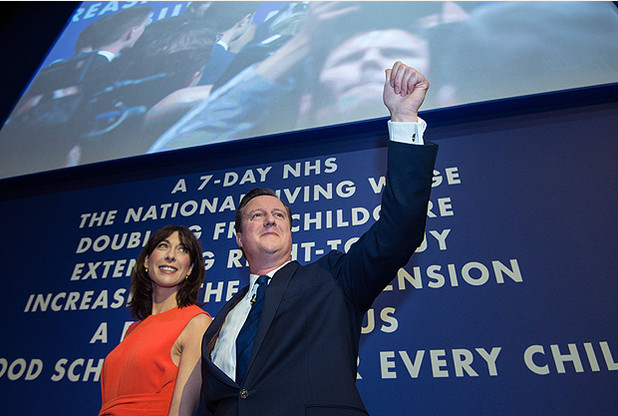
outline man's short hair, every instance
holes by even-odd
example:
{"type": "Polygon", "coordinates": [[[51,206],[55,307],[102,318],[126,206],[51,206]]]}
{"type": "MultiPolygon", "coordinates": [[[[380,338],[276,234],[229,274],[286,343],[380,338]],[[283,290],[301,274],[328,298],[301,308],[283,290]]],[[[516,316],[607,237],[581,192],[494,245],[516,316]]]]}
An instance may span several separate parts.
{"type": "Polygon", "coordinates": [[[246,205],[254,198],[260,196],[272,196],[278,199],[284,206],[286,210],[290,225],[290,229],[292,226],[292,212],[288,204],[279,198],[275,192],[271,189],[265,188],[254,188],[244,195],[236,211],[235,220],[235,229],[236,233],[242,232],[242,227],[243,211],[246,205]]]}
{"type": "MultiPolygon", "coordinates": [[[[153,9],[149,6],[136,6],[111,14],[107,15],[94,22],[86,29],[88,40],[93,49],[96,50],[120,40],[126,33],[134,27],[143,24],[149,17],[153,9]]],[[[82,39],[79,43],[83,43],[82,39]]]]}

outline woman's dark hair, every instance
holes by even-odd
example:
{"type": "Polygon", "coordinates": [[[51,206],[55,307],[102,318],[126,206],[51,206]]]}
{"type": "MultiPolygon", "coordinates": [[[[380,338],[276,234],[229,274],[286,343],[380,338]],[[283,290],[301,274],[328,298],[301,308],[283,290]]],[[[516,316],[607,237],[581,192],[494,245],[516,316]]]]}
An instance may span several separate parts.
{"type": "Polygon", "coordinates": [[[120,56],[112,61],[111,72],[116,81],[108,93],[128,106],[142,106],[149,108],[174,91],[188,87],[202,71],[208,61],[216,39],[216,32],[201,21],[177,16],[163,19],[148,25],[133,47],[125,49],[120,56]]]}
{"type": "Polygon", "coordinates": [[[151,236],[138,257],[131,275],[131,285],[130,289],[131,299],[127,305],[131,310],[131,314],[138,319],[144,319],[152,313],[152,283],[144,265],[146,257],[152,253],[159,243],[177,231],[180,242],[186,246],[193,266],[191,273],[179,285],[176,297],[178,306],[182,307],[197,304],[197,297],[205,277],[205,268],[202,253],[202,246],[191,230],[184,226],[178,225],[167,225],[158,230],[151,236]]]}
{"type": "Polygon", "coordinates": [[[179,74],[190,74],[201,70],[209,58],[216,39],[216,32],[201,21],[176,16],[160,20],[147,26],[142,36],[138,39],[133,47],[125,51],[118,59],[118,63],[123,65],[122,71],[125,78],[130,79],[138,79],[162,73],[172,76],[179,74]]]}

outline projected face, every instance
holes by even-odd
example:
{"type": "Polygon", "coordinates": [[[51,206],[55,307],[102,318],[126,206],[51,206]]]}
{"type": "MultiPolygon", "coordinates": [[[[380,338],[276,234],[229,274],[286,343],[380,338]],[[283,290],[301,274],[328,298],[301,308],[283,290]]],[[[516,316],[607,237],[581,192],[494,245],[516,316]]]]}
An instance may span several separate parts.
{"type": "Polygon", "coordinates": [[[360,112],[358,116],[363,116],[367,106],[382,109],[381,97],[385,78],[385,69],[392,67],[393,62],[399,60],[425,74],[428,72],[430,56],[427,42],[423,39],[406,31],[398,29],[390,29],[359,34],[348,39],[330,53],[321,71],[319,80],[322,85],[329,89],[336,101],[334,111],[354,116],[354,112],[360,112]]]}

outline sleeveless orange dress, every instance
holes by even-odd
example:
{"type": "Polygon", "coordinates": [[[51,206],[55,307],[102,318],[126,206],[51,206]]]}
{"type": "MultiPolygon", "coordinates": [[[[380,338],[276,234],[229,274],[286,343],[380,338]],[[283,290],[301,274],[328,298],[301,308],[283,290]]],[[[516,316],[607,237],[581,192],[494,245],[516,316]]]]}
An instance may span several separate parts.
{"type": "Polygon", "coordinates": [[[106,358],[101,372],[102,406],[99,416],[155,416],[168,414],[176,380],[178,368],[171,359],[171,350],[175,341],[191,319],[206,311],[195,305],[182,308],[177,307],[163,313],[149,316],[145,319],[133,323],[129,328],[124,339],[106,358]]]}

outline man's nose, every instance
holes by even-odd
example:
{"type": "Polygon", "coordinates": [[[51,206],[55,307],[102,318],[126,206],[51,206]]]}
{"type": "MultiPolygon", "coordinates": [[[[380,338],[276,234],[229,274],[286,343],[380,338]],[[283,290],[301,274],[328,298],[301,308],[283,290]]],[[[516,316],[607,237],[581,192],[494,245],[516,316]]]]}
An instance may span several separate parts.
{"type": "Polygon", "coordinates": [[[275,217],[271,214],[266,214],[264,218],[264,226],[271,226],[275,224],[275,217]]]}

